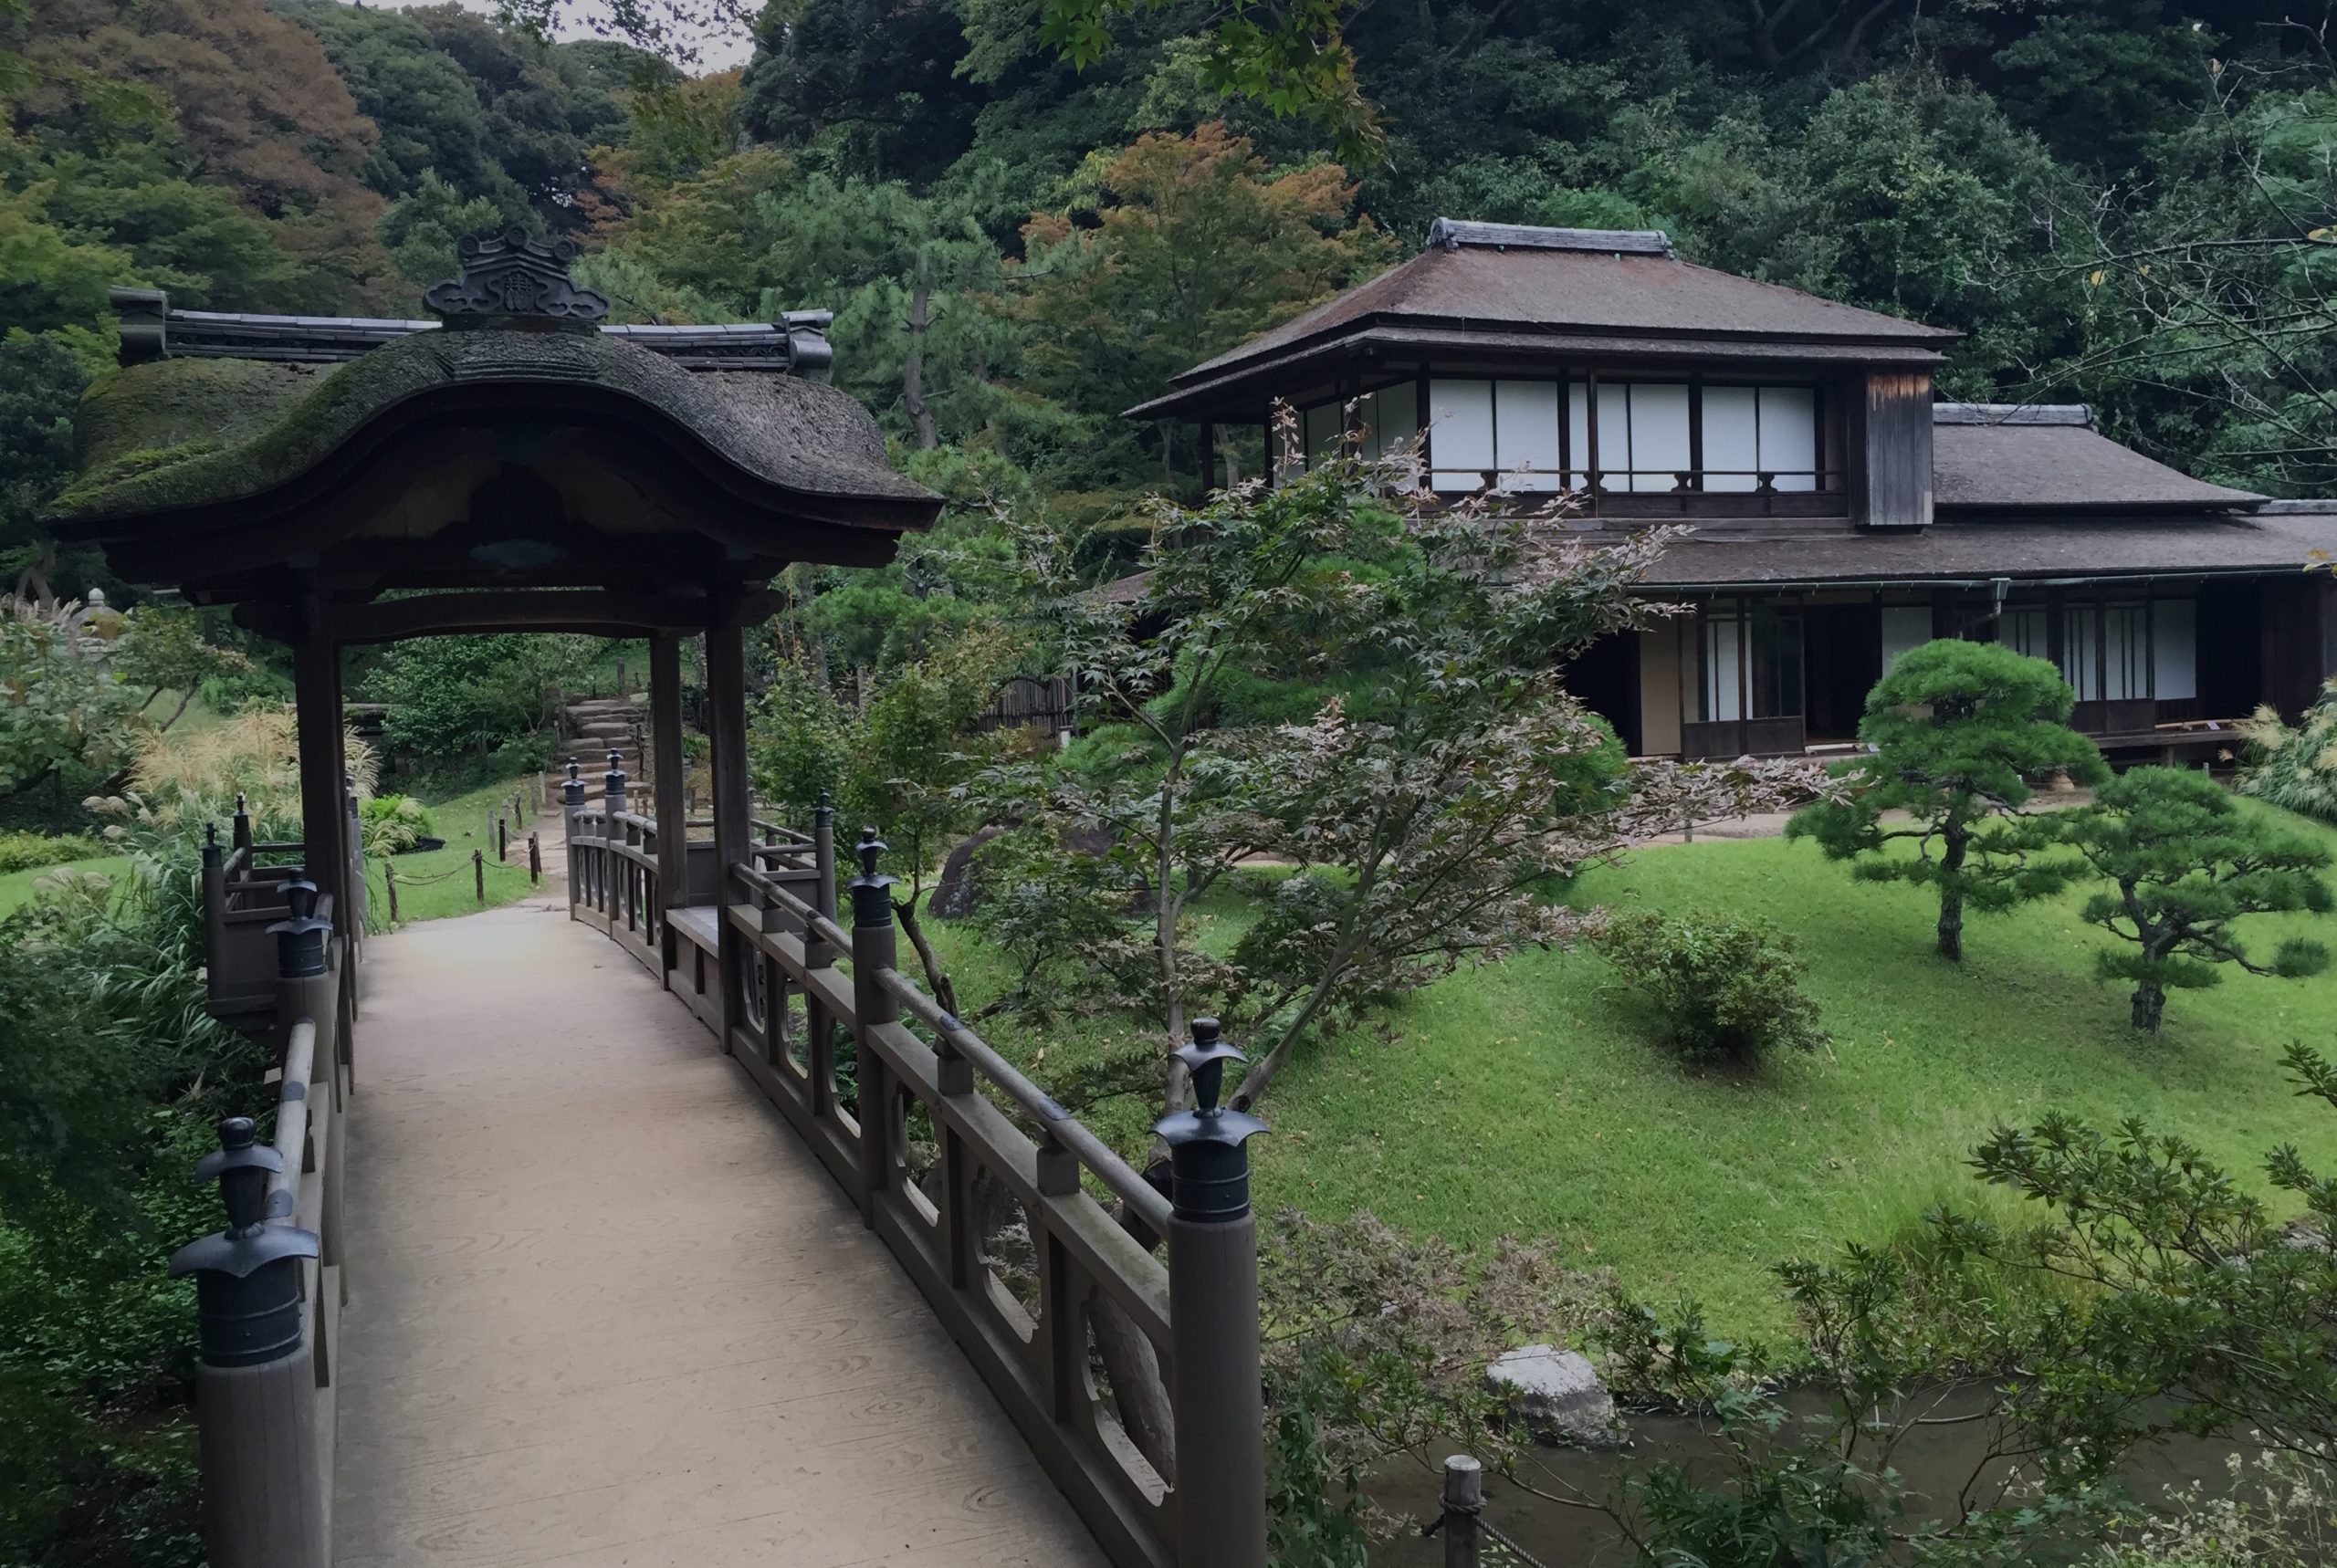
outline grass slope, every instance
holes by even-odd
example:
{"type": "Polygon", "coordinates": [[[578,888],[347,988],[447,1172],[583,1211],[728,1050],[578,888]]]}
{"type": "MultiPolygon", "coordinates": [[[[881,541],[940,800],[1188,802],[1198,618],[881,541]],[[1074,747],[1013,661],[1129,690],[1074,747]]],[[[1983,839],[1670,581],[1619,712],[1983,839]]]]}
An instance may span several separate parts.
{"type": "Polygon", "coordinates": [[[126,854],[81,859],[55,865],[31,868],[0,875],[0,916],[11,913],[31,901],[35,893],[35,885],[40,879],[66,872],[98,873],[111,878],[128,869],[131,860],[126,854]]]}
{"type": "MultiPolygon", "coordinates": [[[[394,856],[401,923],[465,915],[514,902],[534,892],[527,873],[526,834],[534,822],[511,823],[508,863],[498,863],[491,824],[498,804],[519,789],[519,781],[508,779],[443,801],[427,801],[436,834],[447,840],[445,849],[394,856]],[[474,849],[485,850],[486,901],[480,903],[471,862],[474,849]]],[[[381,857],[372,857],[366,873],[373,923],[385,924],[389,907],[381,857]]]]}
{"type": "MultiPolygon", "coordinates": [[[[1970,923],[1961,969],[1932,952],[1934,909],[1907,889],[1856,883],[1811,846],[1770,841],[1649,848],[1582,881],[1575,901],[1759,912],[1794,936],[1833,1044],[1746,1080],[1685,1072],[1651,1042],[1634,998],[1592,953],[1537,953],[1451,978],[1399,1006],[1382,1028],[1320,1048],[1286,1071],[1263,1107],[1275,1133],[1259,1145],[1259,1200],[1329,1216],[1368,1207],[1392,1222],[1459,1239],[1553,1235],[1588,1263],[1609,1265],[1643,1295],[1697,1297],[1726,1333],[1776,1332],[1787,1326],[1768,1270],[1780,1257],[1824,1252],[1839,1238],[1874,1239],[1940,1200],[1987,1201],[1961,1163],[1992,1124],[2059,1108],[2105,1124],[2133,1113],[2187,1136],[2259,1186],[2263,1151],[2288,1141],[2321,1166],[2337,1166],[2337,1119],[2294,1096],[2276,1061],[2290,1038],[2328,1045],[2337,1020],[2337,975],[2290,982],[2233,974],[2213,989],[2175,994],[2159,1040],[2127,1028],[2127,988],[2092,978],[2092,956],[2112,939],[2075,918],[2079,897],[1970,923]]],[[[2332,935],[2328,921],[2302,915],[2244,923],[2251,949],[2266,954],[2287,934],[2332,935]]]]}

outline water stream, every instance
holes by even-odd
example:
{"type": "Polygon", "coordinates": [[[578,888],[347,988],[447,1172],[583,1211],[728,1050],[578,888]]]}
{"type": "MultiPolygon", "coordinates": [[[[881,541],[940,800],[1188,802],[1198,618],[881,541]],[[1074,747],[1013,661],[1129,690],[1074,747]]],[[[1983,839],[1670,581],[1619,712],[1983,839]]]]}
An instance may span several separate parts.
{"type": "MultiPolygon", "coordinates": [[[[1602,1500],[1618,1469],[1672,1460],[1717,1479],[1720,1452],[1709,1421],[1682,1415],[1630,1417],[1630,1447],[1619,1453],[1546,1447],[1536,1448],[1519,1468],[1521,1478],[1539,1491],[1602,1500]]],[[[1557,1503],[1495,1475],[1485,1477],[1486,1519],[1551,1568],[1625,1567],[1633,1558],[1609,1517],[1596,1507],[1557,1503]]],[[[1892,1460],[1910,1490],[1948,1511],[1987,1455],[1987,1425],[1973,1422],[1922,1427],[1902,1439],[1892,1460]]],[[[2155,1501],[2169,1486],[2202,1479],[2212,1492],[2224,1484],[2231,1443],[2180,1438],[2138,1448],[2121,1473],[2128,1491],[2143,1502],[2155,1501]]],[[[1378,1466],[1368,1478],[1368,1490],[1382,1508],[1425,1524],[1440,1511],[1441,1453],[1420,1459],[1399,1458],[1378,1466]]],[[[1442,1543],[1410,1532],[1397,1541],[1374,1542],[1370,1559],[1376,1568],[1441,1568],[1442,1543]]],[[[1965,1414],[1978,1403],[1977,1392],[1961,1406],[1943,1405],[1942,1415],[1965,1414]]]]}

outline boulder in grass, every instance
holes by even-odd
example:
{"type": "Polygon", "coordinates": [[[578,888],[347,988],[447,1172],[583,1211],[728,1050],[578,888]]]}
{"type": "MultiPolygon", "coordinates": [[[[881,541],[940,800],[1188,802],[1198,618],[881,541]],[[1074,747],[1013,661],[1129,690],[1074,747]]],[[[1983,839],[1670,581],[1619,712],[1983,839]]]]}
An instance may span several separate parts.
{"type": "Polygon", "coordinates": [[[962,919],[972,913],[982,900],[978,858],[980,851],[1005,831],[1000,826],[989,824],[951,849],[946,859],[927,906],[933,917],[945,920],[962,919]]]}
{"type": "Polygon", "coordinates": [[[1612,1399],[1587,1356],[1546,1344],[1532,1344],[1504,1353],[1489,1365],[1486,1375],[1493,1391],[1504,1396],[1538,1439],[1588,1448],[1611,1448],[1620,1445],[1623,1437],[1612,1399]]]}

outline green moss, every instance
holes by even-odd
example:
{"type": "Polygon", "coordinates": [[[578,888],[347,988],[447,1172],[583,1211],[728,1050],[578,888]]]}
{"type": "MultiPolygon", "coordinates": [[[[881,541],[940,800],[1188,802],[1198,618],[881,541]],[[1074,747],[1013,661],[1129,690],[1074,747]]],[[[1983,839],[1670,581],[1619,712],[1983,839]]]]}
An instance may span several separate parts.
{"type": "Polygon", "coordinates": [[[315,368],[252,361],[223,359],[175,359],[129,367],[98,379],[85,393],[76,421],[77,487],[94,486],[136,471],[113,472],[124,460],[138,453],[176,451],[199,441],[212,450],[234,445],[260,432],[323,379],[315,368]]]}

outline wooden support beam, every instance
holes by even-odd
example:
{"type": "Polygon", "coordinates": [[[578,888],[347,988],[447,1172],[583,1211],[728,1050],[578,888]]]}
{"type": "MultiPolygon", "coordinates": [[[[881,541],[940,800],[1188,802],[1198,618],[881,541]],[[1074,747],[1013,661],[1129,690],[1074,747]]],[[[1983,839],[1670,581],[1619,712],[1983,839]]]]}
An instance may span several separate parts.
{"type": "MultiPolygon", "coordinates": [[[[707,624],[711,601],[701,596],[649,594],[592,590],[522,590],[434,594],[331,607],[331,635],[342,643],[372,643],[435,633],[516,632],[580,632],[614,636],[639,636],[645,632],[695,631],[707,624]]],[[[299,633],[294,614],[284,606],[255,601],[238,606],[234,616],[240,626],[279,641],[297,641],[299,633]]],[[[777,611],[779,597],[757,591],[739,601],[739,615],[760,621],[777,611]]]]}
{"type": "MultiPolygon", "coordinates": [[[[706,632],[713,804],[718,884],[714,904],[718,913],[730,898],[729,866],[746,862],[751,835],[749,768],[746,753],[745,681],[742,632],[738,620],[727,616],[706,632]]],[[[749,954],[735,923],[718,915],[722,1026],[718,1037],[725,1050],[745,1023],[742,989],[749,954]]]]}
{"type": "Polygon", "coordinates": [[[294,643],[294,674],[306,873],[321,894],[332,895],[335,927],[346,936],[353,908],[342,885],[345,852],[339,649],[319,632],[294,643]]]}
{"type": "Polygon", "coordinates": [[[650,700],[652,725],[654,814],[658,824],[657,847],[659,896],[665,909],[679,908],[690,903],[687,881],[685,790],[686,764],[683,746],[679,662],[680,636],[663,632],[650,638],[650,700]]]}

